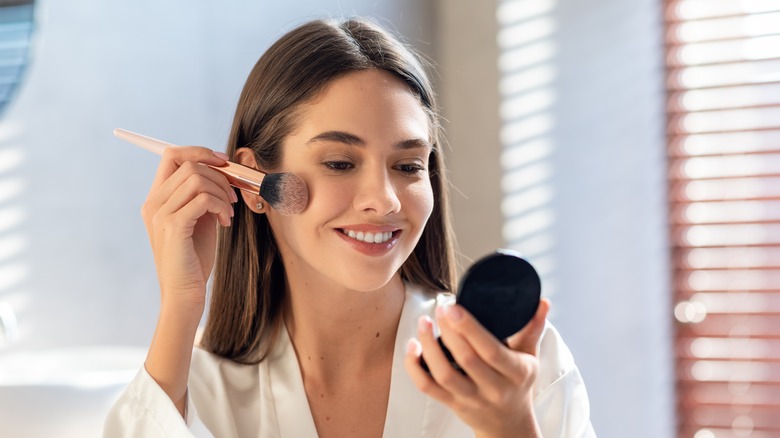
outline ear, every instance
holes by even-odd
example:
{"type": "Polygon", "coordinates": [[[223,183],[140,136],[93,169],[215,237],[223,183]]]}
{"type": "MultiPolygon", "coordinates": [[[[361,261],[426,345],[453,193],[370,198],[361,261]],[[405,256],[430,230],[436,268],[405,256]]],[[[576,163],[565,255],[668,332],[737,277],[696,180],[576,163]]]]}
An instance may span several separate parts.
{"type": "MultiPolygon", "coordinates": [[[[263,214],[267,212],[268,206],[267,202],[259,195],[252,194],[246,191],[240,190],[239,192],[244,202],[251,211],[258,214],[263,214]],[[258,204],[263,207],[258,208],[258,204]]],[[[254,153],[250,148],[245,147],[237,148],[235,162],[254,169],[258,169],[254,153]]]]}

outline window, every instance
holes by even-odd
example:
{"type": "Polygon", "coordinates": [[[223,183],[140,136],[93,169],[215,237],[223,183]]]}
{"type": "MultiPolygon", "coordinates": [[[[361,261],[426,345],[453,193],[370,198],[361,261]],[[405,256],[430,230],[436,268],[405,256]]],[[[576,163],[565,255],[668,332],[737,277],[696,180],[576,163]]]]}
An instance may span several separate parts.
{"type": "Polygon", "coordinates": [[[669,177],[671,237],[673,249],[676,334],[677,395],[680,437],[711,438],[748,436],[761,437],[780,436],[780,234],[780,0],[669,0],[665,1],[669,177]]]}

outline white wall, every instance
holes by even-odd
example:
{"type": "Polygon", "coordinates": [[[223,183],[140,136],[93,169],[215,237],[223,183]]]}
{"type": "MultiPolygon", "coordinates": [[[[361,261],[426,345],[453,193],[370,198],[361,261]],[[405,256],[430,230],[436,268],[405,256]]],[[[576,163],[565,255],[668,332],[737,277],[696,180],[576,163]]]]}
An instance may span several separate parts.
{"type": "Polygon", "coordinates": [[[550,136],[557,147],[551,158],[556,169],[552,182],[557,192],[551,203],[558,219],[552,229],[557,241],[552,251],[558,262],[551,275],[557,277],[557,321],[580,362],[594,398],[594,422],[604,436],[660,437],[673,435],[672,309],[666,199],[664,59],[662,43],[661,3],[651,0],[601,0],[588,2],[562,1],[555,13],[560,30],[555,39],[561,46],[555,62],[560,75],[555,84],[560,100],[552,107],[558,124],[550,136]]]}

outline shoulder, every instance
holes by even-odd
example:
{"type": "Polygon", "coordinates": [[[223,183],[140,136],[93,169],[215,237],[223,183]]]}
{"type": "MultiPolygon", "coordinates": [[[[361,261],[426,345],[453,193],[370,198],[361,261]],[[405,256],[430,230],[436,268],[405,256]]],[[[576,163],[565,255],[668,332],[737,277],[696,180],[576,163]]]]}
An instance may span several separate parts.
{"type": "Polygon", "coordinates": [[[538,345],[539,370],[534,387],[534,408],[543,436],[558,437],[596,437],[590,422],[590,409],[588,396],[584,381],[575,363],[573,356],[560,335],[548,320],[538,345]]]}
{"type": "Polygon", "coordinates": [[[583,392],[587,400],[584,383],[573,356],[560,334],[551,323],[547,321],[543,332],[537,345],[537,354],[539,361],[539,369],[534,390],[534,399],[546,398],[553,393],[583,392]]]}
{"type": "Polygon", "coordinates": [[[426,289],[418,284],[412,283],[405,283],[406,287],[406,304],[421,309],[434,309],[436,302],[436,298],[439,294],[439,292],[426,289]]]}
{"type": "Polygon", "coordinates": [[[537,349],[541,367],[548,374],[547,378],[551,381],[556,380],[568,372],[577,368],[572,354],[559,333],[549,320],[546,321],[544,330],[537,344],[537,349]]]}
{"type": "Polygon", "coordinates": [[[199,418],[215,436],[234,436],[259,430],[257,415],[252,416],[252,412],[260,412],[260,386],[259,365],[245,365],[209,352],[199,347],[194,347],[188,383],[188,396],[199,418]],[[241,422],[235,422],[239,417],[241,422]]]}
{"type": "Polygon", "coordinates": [[[244,365],[212,353],[200,347],[195,347],[193,351],[189,382],[191,391],[211,393],[218,389],[228,389],[232,392],[243,388],[256,387],[258,378],[258,365],[244,365]]]}
{"type": "Polygon", "coordinates": [[[449,293],[431,290],[428,289],[420,285],[412,283],[406,283],[406,298],[405,307],[416,310],[416,313],[423,314],[434,315],[436,304],[446,297],[452,297],[454,300],[454,295],[449,293]]]}

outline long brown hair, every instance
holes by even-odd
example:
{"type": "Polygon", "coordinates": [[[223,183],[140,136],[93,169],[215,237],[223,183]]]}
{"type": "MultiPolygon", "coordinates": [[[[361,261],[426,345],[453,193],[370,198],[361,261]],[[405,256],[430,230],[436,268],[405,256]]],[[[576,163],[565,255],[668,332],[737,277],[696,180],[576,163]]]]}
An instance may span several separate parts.
{"type": "MultiPolygon", "coordinates": [[[[381,69],[401,78],[418,97],[429,117],[433,147],[429,164],[429,173],[434,195],[434,208],[417,245],[400,270],[402,278],[432,291],[452,291],[454,279],[454,241],[448,212],[447,185],[441,146],[439,116],[432,88],[418,55],[378,25],[364,19],[354,18],[339,23],[321,20],[306,23],[284,35],[263,54],[252,70],[240,96],[227,147],[228,156],[235,157],[238,147],[252,148],[259,168],[270,170],[277,169],[280,161],[282,140],[294,129],[296,111],[300,105],[315,97],[331,80],[350,72],[369,69],[381,69]]],[[[268,354],[279,328],[286,285],[285,274],[275,239],[265,215],[254,214],[243,202],[234,204],[235,212],[232,227],[220,229],[208,318],[201,344],[206,350],[241,363],[258,363],[268,354]]]]}

